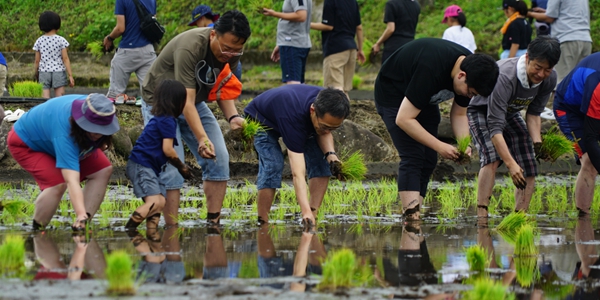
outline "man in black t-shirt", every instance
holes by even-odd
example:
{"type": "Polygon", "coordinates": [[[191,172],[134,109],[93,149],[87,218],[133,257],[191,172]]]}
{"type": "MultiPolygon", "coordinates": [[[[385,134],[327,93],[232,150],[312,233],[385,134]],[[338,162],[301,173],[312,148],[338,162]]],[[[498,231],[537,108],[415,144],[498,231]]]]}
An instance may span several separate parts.
{"type": "MultiPolygon", "coordinates": [[[[454,134],[458,139],[470,135],[466,113],[470,98],[478,94],[486,96],[492,92],[499,74],[498,66],[493,58],[482,54],[473,54],[467,49],[453,42],[435,38],[423,38],[408,43],[392,54],[383,64],[375,82],[375,102],[377,109],[385,124],[400,155],[401,160],[397,180],[399,195],[402,202],[403,212],[406,217],[418,219],[420,205],[425,196],[428,183],[437,162],[437,153],[447,159],[456,160],[459,156],[456,147],[438,140],[437,135],[440,118],[439,103],[454,98],[450,115],[454,134]]],[[[469,156],[471,150],[467,149],[469,156]]]]}
{"type": "Polygon", "coordinates": [[[346,93],[352,89],[352,80],[357,59],[360,63],[364,63],[365,57],[362,49],[363,39],[363,34],[358,3],[354,0],[325,0],[323,7],[322,23],[311,23],[311,29],[322,31],[322,45],[324,58],[323,65],[324,87],[329,87],[344,90],[346,93]],[[356,42],[354,39],[356,34],[356,42]]]}
{"type": "Polygon", "coordinates": [[[378,40],[373,46],[372,53],[377,54],[380,50],[382,44],[384,45],[382,57],[382,63],[396,50],[405,44],[415,39],[414,38],[420,12],[420,6],[418,1],[414,0],[388,0],[385,6],[384,21],[386,24],[386,28],[378,40]]]}

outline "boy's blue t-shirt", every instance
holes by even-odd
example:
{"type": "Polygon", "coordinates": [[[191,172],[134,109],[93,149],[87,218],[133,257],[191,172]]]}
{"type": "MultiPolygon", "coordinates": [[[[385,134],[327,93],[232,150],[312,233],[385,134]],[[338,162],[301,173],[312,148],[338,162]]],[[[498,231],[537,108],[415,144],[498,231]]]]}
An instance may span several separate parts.
{"type": "Polygon", "coordinates": [[[129,159],[139,164],[154,170],[157,175],[161,172],[162,166],[166,164],[167,158],[162,149],[163,139],[170,138],[174,139],[174,146],[177,145],[176,132],[177,125],[176,118],[169,116],[155,116],[148,122],[139,138],[137,140],[130,155],[129,159]]]}
{"type": "MultiPolygon", "coordinates": [[[[126,24],[124,33],[122,34],[122,38],[118,46],[120,48],[136,48],[145,46],[151,43],[143,34],[140,28],[140,20],[137,13],[136,6],[133,0],[116,0],[115,9],[115,15],[124,15],[126,24]]],[[[145,7],[150,14],[156,15],[156,0],[139,0],[143,7],[145,7]]]]}
{"type": "Polygon", "coordinates": [[[0,53],[0,64],[3,65],[7,66],[7,63],[5,58],[1,52],[0,53]]]}
{"type": "Polygon", "coordinates": [[[310,115],[310,106],[315,100],[317,95],[323,88],[319,87],[301,84],[303,85],[287,85],[266,91],[255,98],[247,105],[244,111],[246,115],[269,127],[267,130],[273,130],[278,133],[289,150],[298,153],[303,153],[306,140],[310,137],[316,134],[310,115]]]}
{"type": "Polygon", "coordinates": [[[56,158],[56,168],[80,171],[79,161],[97,147],[91,147],[88,149],[80,149],[71,135],[71,129],[70,120],[72,103],[76,100],[85,100],[88,95],[68,95],[66,96],[56,97],[36,106],[19,118],[13,127],[16,133],[24,143],[28,145],[32,150],[48,154],[56,158]]]}

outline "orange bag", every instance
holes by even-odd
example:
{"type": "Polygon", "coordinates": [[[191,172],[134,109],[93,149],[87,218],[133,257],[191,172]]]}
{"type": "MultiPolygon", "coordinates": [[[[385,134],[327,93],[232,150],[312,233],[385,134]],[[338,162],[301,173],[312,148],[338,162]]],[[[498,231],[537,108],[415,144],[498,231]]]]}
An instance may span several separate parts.
{"type": "Polygon", "coordinates": [[[238,78],[232,73],[228,62],[223,69],[219,74],[215,83],[208,95],[208,101],[233,100],[237,99],[241,94],[242,89],[242,85],[238,78]]]}

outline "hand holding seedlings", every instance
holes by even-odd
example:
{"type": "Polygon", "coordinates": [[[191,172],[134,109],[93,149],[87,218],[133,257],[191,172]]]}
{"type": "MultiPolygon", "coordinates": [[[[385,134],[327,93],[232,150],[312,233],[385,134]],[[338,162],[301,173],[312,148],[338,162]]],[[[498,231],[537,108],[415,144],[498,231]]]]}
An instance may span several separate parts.
{"type": "Polygon", "coordinates": [[[543,146],[543,143],[541,142],[535,142],[537,143],[533,143],[535,155],[538,160],[543,160],[547,161],[551,160],[551,157],[547,153],[542,150],[543,146]]]}
{"type": "Polygon", "coordinates": [[[457,149],[457,148],[450,144],[441,142],[441,144],[436,151],[437,152],[444,158],[446,159],[455,160],[459,157],[459,153],[457,149]]]}
{"type": "Polygon", "coordinates": [[[186,165],[177,157],[168,157],[168,160],[170,164],[177,168],[180,174],[186,179],[188,179],[193,178],[193,174],[191,172],[190,168],[186,165]]]}
{"type": "Polygon", "coordinates": [[[233,130],[241,129],[244,125],[245,121],[245,119],[238,115],[234,115],[233,117],[230,117],[229,121],[230,129],[233,130]]]}
{"type": "Polygon", "coordinates": [[[339,180],[343,179],[342,178],[342,163],[338,160],[333,160],[329,162],[330,167],[331,175],[339,180]]]}
{"type": "Polygon", "coordinates": [[[213,149],[214,149],[212,142],[207,138],[201,140],[197,151],[198,151],[199,155],[204,158],[216,158],[216,156],[213,149]]]}
{"type": "Polygon", "coordinates": [[[523,170],[517,163],[510,165],[507,164],[511,178],[516,188],[523,190],[526,188],[526,182],[523,174],[523,170]]]}

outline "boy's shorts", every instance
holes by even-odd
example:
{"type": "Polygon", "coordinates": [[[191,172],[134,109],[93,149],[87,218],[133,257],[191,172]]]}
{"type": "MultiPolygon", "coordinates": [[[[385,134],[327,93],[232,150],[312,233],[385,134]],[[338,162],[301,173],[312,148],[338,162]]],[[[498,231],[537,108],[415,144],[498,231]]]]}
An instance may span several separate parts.
{"type": "Polygon", "coordinates": [[[43,89],[60,88],[68,85],[67,80],[67,76],[66,71],[61,71],[59,72],[40,72],[39,75],[39,82],[43,85],[43,89]]]}
{"type": "Polygon", "coordinates": [[[280,56],[280,64],[282,71],[282,82],[297,81],[301,83],[305,83],[305,73],[306,63],[310,48],[302,48],[286,46],[279,46],[280,56]]]}
{"type": "Polygon", "coordinates": [[[156,174],[153,169],[142,165],[135,162],[131,160],[128,160],[126,168],[126,174],[133,186],[133,190],[136,197],[143,198],[149,196],[158,195],[160,194],[166,197],[166,189],[165,185],[161,182],[156,174]]]}

